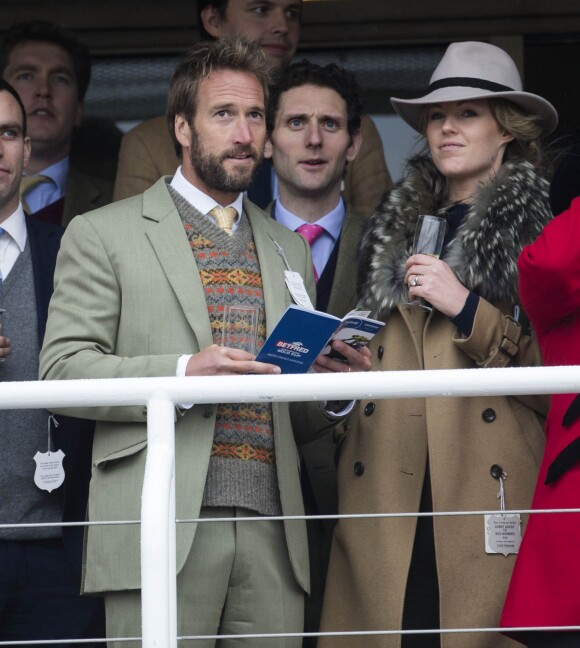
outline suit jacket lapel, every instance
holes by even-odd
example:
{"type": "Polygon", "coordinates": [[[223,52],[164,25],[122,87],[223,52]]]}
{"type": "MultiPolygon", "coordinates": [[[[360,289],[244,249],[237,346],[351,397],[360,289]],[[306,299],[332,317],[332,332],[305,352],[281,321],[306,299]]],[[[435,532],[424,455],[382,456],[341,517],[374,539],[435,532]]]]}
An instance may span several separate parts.
{"type": "Polygon", "coordinates": [[[328,305],[327,312],[340,317],[344,316],[347,312],[356,306],[357,297],[356,292],[357,260],[357,254],[359,243],[361,237],[364,218],[348,206],[341,233],[336,269],[333,281],[333,285],[328,305]]]}
{"type": "Polygon", "coordinates": [[[284,263],[275,246],[276,237],[270,225],[270,221],[263,212],[258,210],[248,201],[244,199],[244,208],[251,225],[261,270],[264,294],[267,327],[267,331],[269,335],[285,310],[286,304],[285,300],[284,263]]]}
{"type": "Polygon", "coordinates": [[[44,337],[49,303],[53,290],[53,278],[57,255],[62,234],[62,230],[56,226],[52,226],[36,221],[32,218],[26,217],[27,232],[31,255],[37,313],[37,325],[39,338],[41,345],[44,337]]]}
{"type": "Polygon", "coordinates": [[[143,194],[143,218],[148,220],[145,233],[155,251],[160,264],[178,300],[187,319],[197,338],[200,350],[213,343],[209,318],[206,307],[200,309],[199,304],[205,304],[205,295],[194,256],[189,245],[182,221],[165,185],[165,179],[161,178],[157,183],[143,194]]]}

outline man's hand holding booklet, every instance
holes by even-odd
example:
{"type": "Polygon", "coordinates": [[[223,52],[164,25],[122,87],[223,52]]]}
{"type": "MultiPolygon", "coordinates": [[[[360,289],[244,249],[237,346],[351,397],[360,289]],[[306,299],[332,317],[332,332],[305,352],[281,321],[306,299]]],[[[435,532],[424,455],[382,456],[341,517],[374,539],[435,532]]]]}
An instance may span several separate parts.
{"type": "Polygon", "coordinates": [[[340,340],[358,350],[368,345],[373,336],[383,327],[384,323],[367,317],[368,311],[351,311],[342,319],[323,312],[308,309],[295,305],[290,305],[285,312],[258,354],[255,360],[277,365],[281,368],[282,373],[303,373],[308,372],[320,354],[327,355],[335,360],[344,360],[341,355],[332,349],[331,343],[335,340],[340,340]]]}

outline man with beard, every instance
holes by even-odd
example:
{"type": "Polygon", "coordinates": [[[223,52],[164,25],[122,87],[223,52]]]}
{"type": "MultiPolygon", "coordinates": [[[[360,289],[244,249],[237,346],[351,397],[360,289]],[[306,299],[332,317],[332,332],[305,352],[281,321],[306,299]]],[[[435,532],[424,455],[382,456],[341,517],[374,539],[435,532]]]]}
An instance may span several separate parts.
{"type": "MultiPolygon", "coordinates": [[[[286,265],[303,277],[307,291],[315,292],[308,243],[270,218],[242,195],[263,155],[269,74],[265,57],[256,44],[228,39],[196,45],[177,68],[170,84],[167,119],[173,141],[184,161],[173,177],[164,177],[142,194],[75,218],[65,234],[55,277],[55,287],[41,360],[41,377],[55,379],[186,375],[279,374],[277,366],[256,362],[248,351],[220,346],[226,306],[249,308],[258,314],[258,348],[293,298],[285,286],[286,265]]],[[[304,596],[309,586],[307,545],[304,521],[272,521],[266,516],[303,515],[296,447],[287,403],[179,406],[176,427],[176,469],[177,517],[181,519],[265,516],[263,521],[236,525],[229,522],[179,525],[177,531],[178,634],[182,635],[301,632],[304,596]]],[[[97,419],[89,509],[89,520],[128,520],[138,518],[147,444],[146,415],[142,407],[106,408],[80,409],[81,415],[97,419]]],[[[140,634],[139,528],[133,525],[115,527],[91,526],[87,536],[84,591],[105,593],[108,637],[125,637],[140,634]]],[[[320,371],[348,371],[369,368],[368,355],[340,345],[350,364],[319,358],[320,371]]],[[[269,640],[268,646],[299,647],[301,638],[269,640]]],[[[313,405],[312,414],[328,424],[329,415],[313,405]]]]}

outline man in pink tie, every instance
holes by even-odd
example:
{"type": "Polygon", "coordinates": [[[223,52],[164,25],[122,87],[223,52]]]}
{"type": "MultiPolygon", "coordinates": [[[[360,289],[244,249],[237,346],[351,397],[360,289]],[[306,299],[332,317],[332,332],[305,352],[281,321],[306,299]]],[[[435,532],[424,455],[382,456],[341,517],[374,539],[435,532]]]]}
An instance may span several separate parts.
{"type": "MultiPolygon", "coordinates": [[[[341,317],[356,306],[356,254],[365,218],[347,205],[341,196],[341,186],[348,164],[354,162],[361,146],[361,102],[356,81],[350,73],[335,64],[321,66],[304,61],[289,66],[283,80],[272,92],[267,115],[269,137],[264,155],[272,159],[278,181],[279,197],[271,206],[271,213],[277,221],[304,236],[311,246],[316,282],[317,297],[316,308],[341,317]]],[[[301,478],[306,509],[308,514],[333,514],[337,512],[336,476],[334,462],[335,446],[330,434],[320,439],[302,446],[303,469],[301,478]]],[[[333,522],[311,521],[309,525],[309,545],[311,561],[311,594],[306,607],[306,631],[317,632],[333,522]]]]}

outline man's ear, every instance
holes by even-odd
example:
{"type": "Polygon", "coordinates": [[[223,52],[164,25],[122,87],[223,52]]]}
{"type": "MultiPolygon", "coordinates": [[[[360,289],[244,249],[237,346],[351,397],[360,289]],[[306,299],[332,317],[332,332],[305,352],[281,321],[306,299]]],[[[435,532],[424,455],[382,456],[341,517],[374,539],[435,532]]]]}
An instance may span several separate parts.
{"type": "Polygon", "coordinates": [[[179,114],[175,116],[174,126],[174,130],[176,138],[180,144],[182,148],[190,148],[192,140],[192,133],[191,128],[189,124],[183,115],[179,114]]]}
{"type": "Polygon", "coordinates": [[[346,161],[350,162],[354,160],[358,154],[362,143],[362,137],[360,129],[357,129],[351,137],[351,141],[349,146],[347,150],[346,161]]]}
{"type": "Polygon", "coordinates": [[[272,144],[271,139],[272,138],[268,137],[265,142],[264,153],[264,158],[269,159],[271,159],[273,154],[273,148],[272,144]]]}
{"type": "Polygon", "coordinates": [[[222,23],[222,19],[218,10],[215,6],[207,5],[201,10],[201,20],[204,28],[207,33],[214,38],[218,39],[224,35],[221,28],[222,23]]]}
{"type": "Polygon", "coordinates": [[[27,136],[24,139],[23,163],[23,169],[27,168],[30,160],[31,150],[31,138],[27,136]]]}

